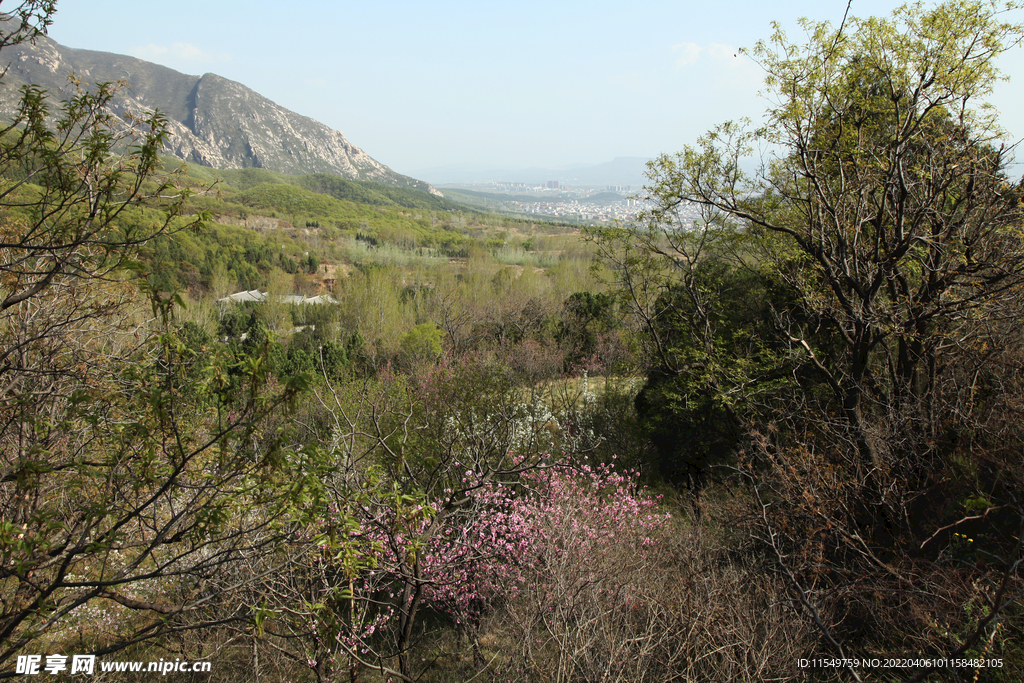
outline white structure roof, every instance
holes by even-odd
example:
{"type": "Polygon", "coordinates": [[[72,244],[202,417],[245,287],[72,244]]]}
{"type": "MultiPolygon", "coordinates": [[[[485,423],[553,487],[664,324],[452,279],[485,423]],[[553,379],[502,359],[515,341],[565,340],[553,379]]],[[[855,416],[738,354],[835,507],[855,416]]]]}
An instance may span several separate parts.
{"type": "MultiPolygon", "coordinates": [[[[217,300],[217,304],[223,304],[249,302],[265,302],[270,294],[255,290],[250,290],[236,293],[217,300]]],[[[335,304],[339,302],[329,295],[325,294],[313,297],[307,297],[303,295],[284,295],[279,298],[285,303],[296,305],[319,304],[335,304]]]]}

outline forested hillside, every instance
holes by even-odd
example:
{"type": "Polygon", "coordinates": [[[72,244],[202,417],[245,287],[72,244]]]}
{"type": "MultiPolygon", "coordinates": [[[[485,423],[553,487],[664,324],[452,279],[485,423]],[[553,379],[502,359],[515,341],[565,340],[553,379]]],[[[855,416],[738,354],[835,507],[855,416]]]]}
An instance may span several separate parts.
{"type": "MultiPolygon", "coordinates": [[[[1022,421],[1024,249],[1021,196],[991,110],[975,107],[998,75],[992,61],[1024,35],[988,5],[953,2],[833,25],[806,22],[807,44],[793,44],[780,32],[753,52],[768,75],[770,116],[760,129],[725,123],[690,149],[651,162],[646,211],[633,224],[583,229],[489,214],[428,193],[327,176],[186,167],[158,156],[167,124],[157,113],[128,130],[108,109],[115,85],[89,87],[63,108],[34,88],[23,89],[20,113],[0,131],[0,678],[73,673],[73,656],[94,655],[97,677],[109,662],[159,662],[156,670],[115,675],[148,681],[157,669],[193,680],[342,681],[1016,681],[1022,678],[1022,421]],[[741,170],[755,147],[774,150],[758,173],[741,170]]],[[[0,49],[41,32],[54,10],[49,3],[24,2],[0,49]]]]}

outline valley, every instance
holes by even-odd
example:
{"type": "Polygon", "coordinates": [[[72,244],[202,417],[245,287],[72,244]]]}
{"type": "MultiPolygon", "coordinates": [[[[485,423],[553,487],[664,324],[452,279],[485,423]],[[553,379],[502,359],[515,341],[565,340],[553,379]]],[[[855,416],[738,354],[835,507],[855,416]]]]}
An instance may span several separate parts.
{"type": "MultiPolygon", "coordinates": [[[[751,50],[767,77],[768,118],[722,123],[677,153],[514,172],[437,164],[428,182],[394,171],[333,129],[215,73],[193,76],[133,57],[64,47],[46,36],[56,6],[28,0],[0,13],[0,56],[8,61],[0,104],[0,678],[62,674],[149,681],[156,671],[191,681],[415,682],[482,681],[1016,681],[1023,676],[1024,477],[1018,452],[1024,439],[1024,213],[1010,149],[997,145],[996,111],[973,104],[999,77],[993,59],[1019,45],[1024,30],[990,5],[954,1],[834,23],[803,20],[806,42],[792,43],[781,30],[751,50]]],[[[672,49],[676,72],[707,54],[737,67],[742,51],[678,43],[672,49]]],[[[534,130],[570,128],[552,116],[534,130]]]]}

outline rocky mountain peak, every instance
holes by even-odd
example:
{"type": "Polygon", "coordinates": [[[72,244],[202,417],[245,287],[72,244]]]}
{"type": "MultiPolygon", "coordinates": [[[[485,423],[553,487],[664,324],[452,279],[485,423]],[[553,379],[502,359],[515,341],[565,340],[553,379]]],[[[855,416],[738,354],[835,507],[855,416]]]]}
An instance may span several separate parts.
{"type": "Polygon", "coordinates": [[[256,167],[289,174],[326,173],[353,180],[368,180],[441,194],[427,183],[396,173],[347,140],[341,132],[280,106],[242,84],[211,73],[194,77],[134,57],[64,47],[44,36],[32,43],[8,47],[0,56],[0,64],[10,64],[0,91],[0,116],[11,116],[18,102],[17,88],[28,83],[46,88],[53,97],[67,96],[72,90],[67,79],[74,73],[85,83],[126,82],[112,106],[119,115],[159,110],[167,116],[170,135],[166,153],[188,162],[221,169],[256,167]]]}

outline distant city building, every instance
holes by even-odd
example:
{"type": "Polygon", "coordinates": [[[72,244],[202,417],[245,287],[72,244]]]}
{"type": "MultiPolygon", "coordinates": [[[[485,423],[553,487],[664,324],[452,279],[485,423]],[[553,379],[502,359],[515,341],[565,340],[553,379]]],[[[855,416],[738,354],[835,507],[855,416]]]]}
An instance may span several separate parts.
{"type": "Polygon", "coordinates": [[[547,181],[545,186],[549,189],[560,189],[560,182],[556,180],[547,181]]]}

